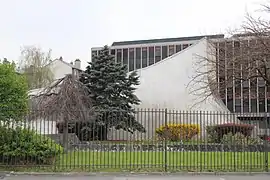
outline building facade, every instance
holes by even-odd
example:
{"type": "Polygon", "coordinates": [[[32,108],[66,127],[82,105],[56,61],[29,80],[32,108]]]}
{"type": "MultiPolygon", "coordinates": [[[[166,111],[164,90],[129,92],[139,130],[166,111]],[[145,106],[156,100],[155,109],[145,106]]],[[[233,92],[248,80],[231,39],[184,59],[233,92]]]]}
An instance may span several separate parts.
{"type": "Polygon", "coordinates": [[[261,53],[255,49],[258,48],[258,41],[256,38],[234,39],[232,38],[230,39],[219,40],[216,46],[216,52],[217,62],[219,63],[217,71],[217,81],[219,85],[218,90],[221,98],[231,112],[242,113],[261,113],[270,112],[270,87],[267,87],[265,82],[263,78],[258,75],[258,77],[248,78],[255,74],[259,72],[249,72],[256,69],[247,68],[250,63],[254,63],[254,67],[261,60],[259,59],[255,60],[253,56],[256,52],[261,53]]]}
{"type": "MultiPolygon", "coordinates": [[[[241,65],[239,64],[232,68],[228,64],[228,59],[233,58],[241,53],[247,53],[242,46],[252,46],[252,44],[256,44],[256,40],[247,40],[240,43],[237,41],[225,39],[223,34],[216,35],[199,36],[175,38],[147,40],[131,41],[115,42],[110,46],[111,54],[115,56],[115,60],[128,66],[128,71],[136,70],[150,66],[183,50],[202,39],[204,36],[217,42],[216,47],[216,58],[219,63],[217,70],[217,75],[218,91],[221,99],[230,111],[236,113],[247,113],[270,112],[270,88],[265,86],[265,84],[263,80],[259,78],[247,81],[241,81],[233,78],[230,83],[224,83],[224,81],[230,79],[233,73],[231,69],[242,69],[241,65]]],[[[102,48],[103,47],[96,47],[91,49],[92,55],[97,55],[102,48]]],[[[242,70],[243,76],[246,73],[242,70]]]]}
{"type": "Polygon", "coordinates": [[[72,72],[75,76],[79,76],[82,71],[81,68],[81,61],[78,59],[77,59],[73,62],[69,63],[65,61],[61,58],[57,59],[56,59],[50,62],[48,66],[49,66],[53,74],[54,80],[56,80],[60,79],[64,77],[68,74],[72,74],[72,72]]]}
{"type": "MultiPolygon", "coordinates": [[[[172,38],[160,39],[142,40],[134,41],[130,41],[114,42],[110,47],[110,53],[115,56],[116,62],[120,62],[128,66],[128,71],[132,71],[147,67],[156,63],[168,57],[172,56],[172,55],[185,49],[195,43],[201,40],[202,38],[207,37],[213,39],[218,38],[222,38],[224,37],[223,33],[218,35],[198,36],[188,37],[172,38]]],[[[95,47],[91,49],[92,55],[97,55],[102,48],[103,47],[95,47]]]]}

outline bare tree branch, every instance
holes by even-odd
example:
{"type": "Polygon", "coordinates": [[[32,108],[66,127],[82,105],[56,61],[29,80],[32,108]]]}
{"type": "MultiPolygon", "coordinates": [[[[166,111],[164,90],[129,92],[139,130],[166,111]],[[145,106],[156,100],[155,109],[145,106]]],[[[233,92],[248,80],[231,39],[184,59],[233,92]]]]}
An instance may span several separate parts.
{"type": "Polygon", "coordinates": [[[46,86],[53,82],[54,76],[53,78],[53,73],[49,65],[51,61],[51,49],[47,52],[43,52],[42,49],[34,46],[26,46],[21,49],[21,58],[19,62],[19,67],[22,72],[26,75],[28,83],[29,88],[32,89],[41,88],[46,86]]]}
{"type": "MultiPolygon", "coordinates": [[[[241,99],[242,94],[245,98],[250,95],[253,98],[257,98],[256,88],[257,86],[261,87],[262,91],[259,91],[258,98],[264,98],[266,92],[268,97],[270,97],[268,86],[270,88],[270,20],[259,17],[257,18],[247,13],[245,22],[242,24],[240,29],[230,32],[233,35],[229,38],[217,40],[208,40],[208,48],[207,57],[203,57],[197,54],[197,61],[194,67],[196,67],[195,71],[195,75],[190,82],[189,87],[198,83],[202,85],[192,90],[191,93],[201,97],[201,101],[205,101],[211,96],[219,97],[219,99],[233,99],[233,95],[237,99],[241,99]]],[[[270,12],[270,5],[263,5],[263,11],[269,14],[270,12]]]]}

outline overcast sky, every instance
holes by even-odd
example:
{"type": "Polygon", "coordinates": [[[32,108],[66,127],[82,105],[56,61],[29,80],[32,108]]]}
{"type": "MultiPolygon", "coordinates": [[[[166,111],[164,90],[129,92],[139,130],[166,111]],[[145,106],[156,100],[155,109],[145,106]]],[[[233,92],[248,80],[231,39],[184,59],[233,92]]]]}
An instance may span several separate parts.
{"type": "Polygon", "coordinates": [[[0,0],[0,58],[4,57],[14,60],[18,60],[20,53],[20,48],[24,45],[37,45],[45,50],[52,49],[52,55],[53,59],[62,56],[65,61],[70,62],[77,58],[81,59],[83,68],[86,67],[87,63],[90,59],[90,49],[97,46],[110,45],[114,41],[136,40],[156,38],[178,37],[222,33],[226,32],[229,27],[234,28],[242,22],[246,11],[254,11],[262,1],[254,0],[0,0]]]}

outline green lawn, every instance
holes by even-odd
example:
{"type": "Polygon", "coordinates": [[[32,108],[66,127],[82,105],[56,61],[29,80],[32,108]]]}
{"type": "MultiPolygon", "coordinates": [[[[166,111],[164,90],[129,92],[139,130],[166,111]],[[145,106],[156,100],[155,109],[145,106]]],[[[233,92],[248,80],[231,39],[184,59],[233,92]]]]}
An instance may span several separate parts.
{"type": "MultiPolygon", "coordinates": [[[[25,171],[96,171],[103,172],[122,171],[143,171],[147,172],[152,171],[156,172],[166,170],[170,172],[181,171],[209,171],[207,172],[228,171],[232,172],[241,171],[252,172],[265,171],[267,167],[265,165],[266,153],[253,153],[249,152],[243,153],[217,152],[167,152],[167,154],[164,152],[71,152],[60,157],[60,158],[54,166],[46,167],[24,168],[17,168],[12,170],[25,171]]],[[[270,162],[270,154],[268,152],[268,162],[270,162]]],[[[270,171],[270,163],[268,168],[270,171]]]]}

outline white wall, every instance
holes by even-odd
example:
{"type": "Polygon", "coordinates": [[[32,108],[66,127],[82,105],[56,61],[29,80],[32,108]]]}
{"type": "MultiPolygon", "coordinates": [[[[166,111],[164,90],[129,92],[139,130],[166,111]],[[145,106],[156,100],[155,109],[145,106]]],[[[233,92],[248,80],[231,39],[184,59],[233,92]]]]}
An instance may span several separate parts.
{"type": "MultiPolygon", "coordinates": [[[[167,117],[167,122],[184,123],[191,123],[200,124],[203,128],[207,125],[215,123],[215,124],[230,121],[236,121],[236,117],[230,117],[226,114],[230,112],[221,100],[216,100],[213,96],[209,97],[207,101],[201,102],[204,97],[200,97],[190,94],[191,86],[187,86],[191,79],[195,74],[196,69],[195,64],[198,60],[198,55],[205,57],[207,56],[207,39],[202,39],[201,41],[176,54],[153,65],[137,71],[140,76],[140,84],[137,89],[136,94],[142,102],[138,108],[146,108],[163,109],[167,108],[171,112],[167,117]],[[172,110],[191,111],[188,113],[172,113],[172,110]],[[209,113],[201,113],[191,114],[192,111],[209,111],[209,113]],[[215,114],[209,115],[210,111],[223,113],[223,115],[215,114]]],[[[142,112],[137,115],[137,120],[143,124],[147,128],[147,133],[143,134],[139,133],[135,133],[135,135],[122,131],[117,131],[113,130],[108,134],[111,139],[152,139],[155,137],[155,129],[165,123],[165,112],[154,112],[152,113],[142,112]]],[[[201,86],[201,84],[196,84],[191,88],[197,88],[201,86]]]]}
{"type": "Polygon", "coordinates": [[[28,123],[31,128],[36,131],[37,131],[38,134],[58,134],[58,131],[56,127],[56,121],[51,121],[45,120],[47,121],[43,120],[39,119],[39,120],[32,121],[28,123]]]}
{"type": "Polygon", "coordinates": [[[60,61],[62,60],[57,60],[53,61],[50,65],[51,70],[54,75],[54,79],[59,79],[63,77],[68,74],[72,74],[72,67],[62,62],[60,61]]]}

